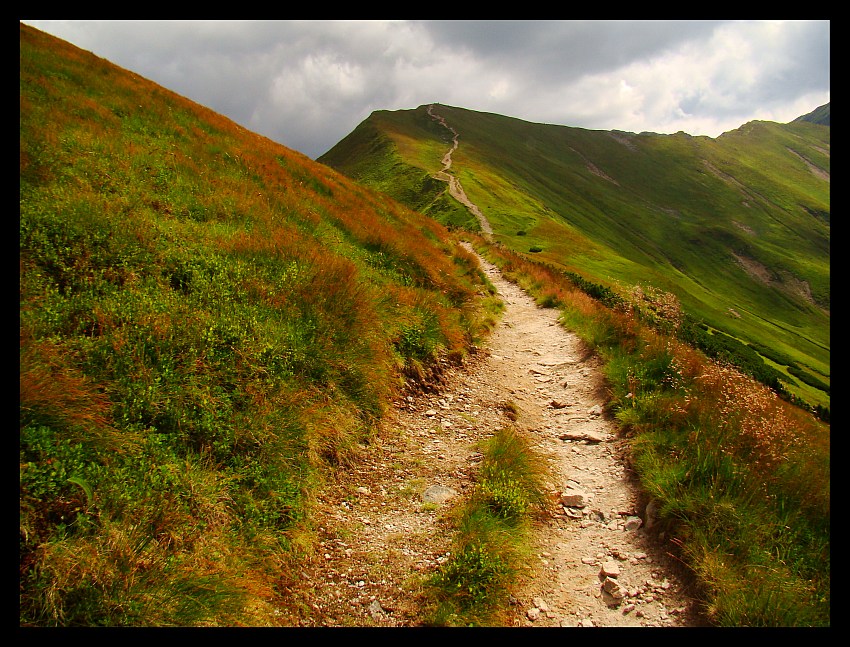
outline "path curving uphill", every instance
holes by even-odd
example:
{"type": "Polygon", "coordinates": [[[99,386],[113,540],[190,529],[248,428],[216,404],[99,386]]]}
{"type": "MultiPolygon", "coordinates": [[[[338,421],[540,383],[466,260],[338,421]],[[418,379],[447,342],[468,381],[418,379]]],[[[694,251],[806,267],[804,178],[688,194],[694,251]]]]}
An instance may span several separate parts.
{"type": "MultiPolygon", "coordinates": [[[[485,346],[458,367],[446,366],[439,391],[407,397],[395,404],[379,434],[351,468],[340,472],[338,481],[318,493],[314,511],[318,550],[304,560],[293,578],[277,586],[293,604],[279,612],[282,625],[321,626],[421,626],[425,598],[420,584],[450,557],[452,535],[451,510],[473,492],[480,455],[477,444],[508,424],[514,426],[548,465],[550,503],[533,527],[533,554],[522,580],[516,582],[506,624],[514,626],[693,626],[702,624],[678,563],[669,555],[651,527],[651,511],[641,503],[615,424],[604,414],[607,392],[599,358],[574,334],[559,326],[557,310],[540,308],[528,294],[502,276],[499,269],[479,256],[479,262],[506,305],[502,318],[485,346]],[[506,417],[511,408],[519,415],[506,417]]],[[[453,147],[443,160],[447,169],[457,144],[456,132],[453,147]]]]}
{"type": "Polygon", "coordinates": [[[459,135],[455,129],[448,125],[443,117],[438,115],[434,111],[434,104],[430,104],[427,109],[429,116],[451,132],[453,137],[453,142],[452,146],[442,159],[443,169],[435,174],[435,178],[448,183],[450,195],[463,204],[478,220],[483,234],[486,238],[491,239],[493,232],[491,225],[478,206],[471,202],[465,193],[458,178],[448,172],[452,165],[452,155],[459,145],[459,135]]]}

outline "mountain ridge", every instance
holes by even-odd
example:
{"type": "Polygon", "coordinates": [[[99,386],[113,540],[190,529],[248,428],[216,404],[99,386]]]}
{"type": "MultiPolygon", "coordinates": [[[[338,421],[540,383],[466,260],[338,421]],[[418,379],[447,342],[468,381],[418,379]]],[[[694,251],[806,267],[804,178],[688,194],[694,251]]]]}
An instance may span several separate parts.
{"type": "Polygon", "coordinates": [[[809,122],[821,125],[830,126],[830,104],[829,102],[818,107],[811,112],[800,116],[793,120],[796,122],[809,122]]]}
{"type": "MultiPolygon", "coordinates": [[[[828,376],[829,278],[829,128],[806,122],[750,122],[717,138],[591,130],[529,122],[516,118],[436,104],[435,109],[460,135],[453,171],[472,200],[493,224],[497,240],[515,250],[528,253],[610,287],[646,282],[676,295],[693,315],[715,328],[746,341],[779,348],[821,376],[828,376]]],[[[449,144],[445,132],[434,131],[425,105],[412,110],[377,111],[318,160],[369,184],[375,182],[403,203],[408,186],[394,169],[405,168],[406,176],[433,177],[449,144]],[[394,162],[390,166],[366,154],[357,155],[357,164],[370,170],[371,178],[348,166],[348,152],[368,125],[373,137],[383,137],[394,162]]],[[[432,183],[428,200],[447,200],[432,183]]]]}

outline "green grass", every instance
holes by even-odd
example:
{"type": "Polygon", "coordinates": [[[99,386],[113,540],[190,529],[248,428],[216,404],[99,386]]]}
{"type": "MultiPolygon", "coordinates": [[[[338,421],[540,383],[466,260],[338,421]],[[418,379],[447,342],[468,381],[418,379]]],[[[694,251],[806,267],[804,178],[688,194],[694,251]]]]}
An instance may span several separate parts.
{"type": "MultiPolygon", "coordinates": [[[[798,154],[829,172],[829,128],[808,123],[776,124],[755,121],[716,139],[691,136],[617,133],[529,123],[508,117],[440,105],[436,110],[461,134],[460,145],[453,155],[453,172],[459,177],[468,196],[490,220],[497,241],[518,252],[529,253],[595,283],[611,286],[645,284],[676,295],[689,315],[746,342],[777,349],[829,378],[829,182],[812,173],[798,154]],[[766,270],[770,285],[746,270],[735,256],[766,270]],[[812,298],[799,295],[804,285],[812,298]]],[[[396,158],[431,173],[449,146],[437,151],[424,106],[413,110],[376,113],[362,124],[380,134],[396,158]]],[[[347,172],[353,159],[358,161],[352,175],[370,186],[377,176],[384,185],[392,181],[393,169],[363,155],[347,155],[349,142],[345,139],[322,159],[347,172]]],[[[812,404],[829,408],[829,394],[801,383],[790,388],[795,395],[812,404]]]]}
{"type": "Polygon", "coordinates": [[[514,428],[497,429],[494,436],[483,443],[481,449],[484,457],[477,475],[475,492],[454,515],[455,538],[451,556],[428,581],[426,588],[431,607],[426,612],[425,624],[436,626],[498,626],[515,579],[523,574],[530,536],[530,521],[543,505],[541,478],[543,472],[539,460],[527,442],[514,428]]]}
{"type": "Polygon", "coordinates": [[[282,573],[295,568],[312,540],[312,499],[334,471],[350,464],[396,395],[442,361],[461,358],[493,324],[493,291],[470,254],[455,244],[446,228],[286,148],[248,132],[223,117],[90,54],[22,25],[20,91],[20,621],[22,626],[125,626],[260,625],[278,623],[273,609],[289,604],[276,587],[282,573]]]}

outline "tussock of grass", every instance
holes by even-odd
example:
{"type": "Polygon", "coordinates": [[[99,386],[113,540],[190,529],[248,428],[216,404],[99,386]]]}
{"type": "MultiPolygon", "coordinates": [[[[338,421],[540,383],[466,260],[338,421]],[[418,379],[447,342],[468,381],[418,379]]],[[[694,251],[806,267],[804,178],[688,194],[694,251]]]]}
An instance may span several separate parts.
{"type": "Polygon", "coordinates": [[[528,550],[529,521],[543,503],[541,480],[543,469],[530,446],[513,428],[502,428],[482,446],[483,457],[473,495],[456,514],[454,547],[450,558],[428,582],[432,607],[428,612],[428,623],[440,626],[486,625],[496,623],[500,611],[504,606],[513,579],[522,572],[522,566],[528,550]]]}

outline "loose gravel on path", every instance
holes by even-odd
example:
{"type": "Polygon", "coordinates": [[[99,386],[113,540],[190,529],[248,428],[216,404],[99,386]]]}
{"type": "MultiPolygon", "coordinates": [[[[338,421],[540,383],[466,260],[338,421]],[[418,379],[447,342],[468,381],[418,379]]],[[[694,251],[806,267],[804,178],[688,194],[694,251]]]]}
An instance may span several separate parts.
{"type": "Polygon", "coordinates": [[[495,267],[482,260],[482,266],[507,305],[502,318],[485,347],[460,366],[447,368],[440,391],[401,400],[372,444],[363,450],[361,460],[321,495],[316,512],[320,535],[319,548],[292,581],[283,583],[286,594],[297,604],[281,613],[283,624],[310,626],[416,626],[421,624],[422,581],[450,555],[452,535],[448,514],[472,490],[480,455],[476,444],[509,423],[526,435],[550,469],[551,508],[534,523],[534,554],[525,577],[512,593],[509,626],[686,626],[697,624],[677,563],[666,553],[654,531],[646,529],[646,516],[623,458],[622,440],[605,414],[606,391],[598,360],[577,337],[557,324],[557,310],[538,307],[520,288],[504,279],[495,267]],[[437,485],[448,498],[435,503],[423,499],[424,492],[437,485]],[[507,419],[504,404],[511,402],[519,410],[516,422],[507,419]],[[571,487],[582,492],[585,501],[561,499],[563,494],[577,494],[571,487]],[[585,504],[564,507],[561,502],[585,504]]]}

